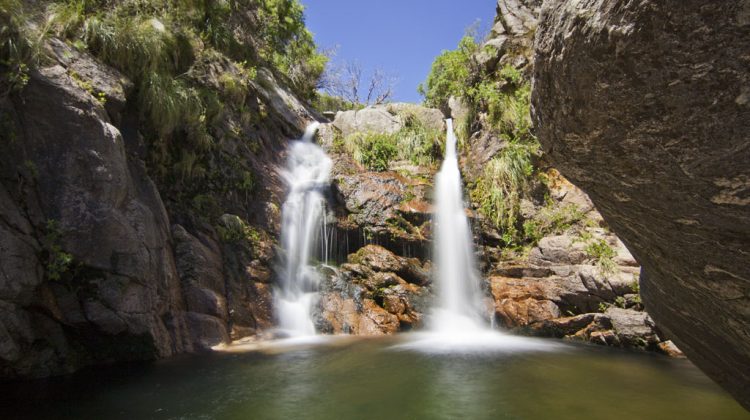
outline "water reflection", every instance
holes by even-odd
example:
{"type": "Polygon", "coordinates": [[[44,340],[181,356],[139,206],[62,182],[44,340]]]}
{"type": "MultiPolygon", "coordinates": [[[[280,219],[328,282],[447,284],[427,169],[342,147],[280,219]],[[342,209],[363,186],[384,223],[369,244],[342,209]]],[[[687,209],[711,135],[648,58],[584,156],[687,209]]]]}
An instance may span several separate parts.
{"type": "Polygon", "coordinates": [[[394,350],[407,336],[380,339],[345,339],[283,347],[269,347],[251,352],[219,354],[175,360],[144,367],[117,369],[98,369],[63,379],[0,387],[0,402],[3,419],[26,418],[94,419],[173,419],[449,419],[460,418],[483,419],[578,419],[582,418],[749,419],[750,415],[687,361],[589,346],[566,346],[566,351],[483,353],[430,353],[394,350]]]}

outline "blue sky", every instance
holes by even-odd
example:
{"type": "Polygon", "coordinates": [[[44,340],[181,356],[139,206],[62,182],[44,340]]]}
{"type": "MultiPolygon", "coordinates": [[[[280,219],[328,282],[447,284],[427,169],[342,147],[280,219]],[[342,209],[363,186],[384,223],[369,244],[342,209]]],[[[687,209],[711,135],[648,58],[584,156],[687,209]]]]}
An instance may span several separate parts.
{"type": "Polygon", "coordinates": [[[420,102],[421,98],[415,88],[426,78],[433,60],[442,50],[455,48],[467,28],[480,18],[482,30],[487,30],[491,25],[495,15],[496,0],[306,0],[300,0],[305,7],[306,23],[320,49],[338,47],[334,60],[359,61],[365,71],[378,67],[397,76],[399,80],[395,90],[394,101],[420,102]]]}

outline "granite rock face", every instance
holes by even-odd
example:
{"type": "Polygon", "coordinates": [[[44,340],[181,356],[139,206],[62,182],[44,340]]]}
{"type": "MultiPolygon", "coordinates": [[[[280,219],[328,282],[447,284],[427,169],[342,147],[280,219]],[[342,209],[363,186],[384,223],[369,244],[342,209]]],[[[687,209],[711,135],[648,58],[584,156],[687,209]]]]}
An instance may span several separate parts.
{"type": "MultiPolygon", "coordinates": [[[[224,219],[240,220],[237,216],[206,213],[201,217],[179,197],[195,197],[195,191],[186,193],[184,184],[159,178],[145,162],[147,143],[133,104],[133,84],[124,75],[88,54],[52,37],[45,46],[49,57],[36,69],[30,71],[28,84],[22,89],[0,97],[0,144],[4,145],[0,160],[0,380],[34,378],[69,373],[87,365],[162,358],[180,353],[198,351],[269,328],[272,322],[271,297],[272,268],[274,256],[272,235],[278,219],[278,202],[282,192],[275,167],[283,161],[284,139],[296,137],[313,115],[271,72],[259,71],[263,86],[251,86],[250,95],[264,104],[268,116],[254,132],[258,148],[248,148],[246,139],[224,141],[213,157],[230,155],[251,168],[258,188],[250,195],[227,194],[225,206],[245,216],[239,227],[225,224],[224,219]]],[[[228,109],[225,118],[236,118],[228,109]]]]}
{"type": "Polygon", "coordinates": [[[661,330],[683,350],[690,359],[750,408],[750,242],[750,54],[750,4],[745,1],[579,1],[545,1],[536,37],[533,101],[535,129],[548,159],[569,179],[586,191],[603,216],[643,266],[641,289],[646,308],[661,330]]]}

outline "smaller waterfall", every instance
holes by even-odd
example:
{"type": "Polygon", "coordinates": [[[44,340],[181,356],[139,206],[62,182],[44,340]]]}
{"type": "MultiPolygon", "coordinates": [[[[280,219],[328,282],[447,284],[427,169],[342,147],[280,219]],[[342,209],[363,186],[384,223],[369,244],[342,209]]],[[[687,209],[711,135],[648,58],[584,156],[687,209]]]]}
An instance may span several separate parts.
{"type": "Polygon", "coordinates": [[[325,203],[323,191],[328,188],[332,162],[325,152],[312,141],[319,124],[315,122],[308,126],[304,135],[300,140],[292,142],[286,170],[281,173],[289,188],[288,195],[282,209],[281,241],[284,251],[284,258],[279,287],[275,295],[275,304],[278,320],[278,327],[283,333],[292,336],[308,336],[316,334],[311,314],[320,277],[310,264],[310,260],[321,237],[321,233],[325,234],[325,203]]]}
{"type": "Polygon", "coordinates": [[[459,169],[456,148],[457,139],[453,130],[452,120],[448,118],[445,157],[436,179],[436,202],[434,250],[435,264],[434,280],[439,299],[438,306],[433,312],[429,325],[431,330],[444,332],[474,330],[484,327],[480,310],[483,306],[479,275],[476,268],[473,240],[468,219],[465,212],[462,181],[459,169]]]}

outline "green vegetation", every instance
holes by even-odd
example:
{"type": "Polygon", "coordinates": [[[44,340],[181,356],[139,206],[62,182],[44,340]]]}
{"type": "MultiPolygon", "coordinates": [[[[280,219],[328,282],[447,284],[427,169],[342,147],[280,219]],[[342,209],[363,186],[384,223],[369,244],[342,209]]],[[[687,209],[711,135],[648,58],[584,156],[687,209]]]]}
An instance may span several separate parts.
{"type": "Polygon", "coordinates": [[[530,103],[530,85],[521,72],[509,64],[488,74],[477,65],[474,56],[481,51],[475,36],[466,35],[460,42],[456,50],[444,52],[435,59],[426,82],[419,87],[420,93],[424,96],[426,105],[446,109],[450,96],[460,97],[468,105],[469,113],[466,121],[457,121],[457,135],[467,138],[476,124],[482,124],[484,129],[497,135],[507,145],[485,167],[483,173],[471,188],[471,198],[477,205],[480,213],[500,229],[506,245],[513,246],[525,243],[533,243],[549,231],[557,229],[555,225],[563,222],[554,220],[530,221],[523,225],[519,213],[521,199],[527,195],[537,172],[534,162],[541,152],[538,142],[531,132],[530,103]],[[481,112],[485,118],[477,118],[481,112]]]}
{"type": "Polygon", "coordinates": [[[480,212],[502,230],[504,241],[509,245],[525,240],[523,234],[527,240],[536,241],[541,230],[532,225],[524,226],[523,233],[519,227],[519,209],[521,200],[528,192],[537,170],[533,162],[540,153],[539,143],[531,133],[530,108],[530,87],[517,70],[507,66],[497,72],[505,87],[501,91],[492,80],[486,80],[468,89],[470,106],[481,109],[486,109],[491,130],[496,132],[507,145],[486,165],[483,176],[477,181],[472,193],[472,200],[479,204],[480,212]]]}
{"type": "Polygon", "coordinates": [[[512,142],[487,164],[483,174],[471,191],[471,200],[479,204],[479,211],[493,223],[502,230],[504,242],[508,245],[516,244],[521,238],[518,224],[521,200],[527,192],[534,169],[531,156],[537,152],[536,145],[531,145],[518,142],[512,142]]]}
{"type": "MultiPolygon", "coordinates": [[[[376,133],[355,133],[342,140],[343,142],[343,150],[351,154],[355,160],[362,164],[370,170],[379,171],[384,171],[388,169],[390,161],[396,157],[398,151],[393,135],[376,133]]],[[[342,148],[336,145],[338,150],[342,150],[342,148]]]]}
{"type": "Polygon", "coordinates": [[[245,221],[238,217],[233,217],[229,223],[217,225],[216,228],[220,238],[223,242],[230,243],[237,243],[247,241],[253,244],[257,244],[261,239],[260,234],[256,229],[246,223],[245,221]]]}
{"type": "Polygon", "coordinates": [[[358,162],[362,164],[370,170],[379,171],[384,171],[389,169],[390,162],[394,160],[406,160],[416,165],[434,165],[440,161],[444,152],[445,136],[441,131],[431,130],[413,113],[407,111],[402,114],[403,127],[393,134],[375,133],[355,133],[344,138],[340,137],[335,138],[333,144],[333,150],[340,153],[344,152],[348,153],[358,162]]]}
{"type": "Polygon", "coordinates": [[[523,226],[523,235],[530,245],[536,245],[541,238],[550,235],[563,233],[570,228],[576,223],[583,219],[584,215],[580,210],[577,205],[571,204],[559,206],[548,198],[546,205],[531,219],[524,221],[523,226]]]}
{"type": "Polygon", "coordinates": [[[34,67],[40,59],[40,52],[46,36],[46,28],[34,29],[27,24],[28,18],[25,14],[23,5],[20,0],[0,0],[0,97],[16,92],[24,88],[28,82],[30,69],[34,67]]]}
{"type": "MultiPolygon", "coordinates": [[[[316,50],[312,35],[306,28],[303,15],[304,7],[296,0],[258,0],[253,3],[258,3],[257,15],[259,22],[261,45],[259,51],[261,56],[289,77],[296,92],[308,100],[314,99],[318,82],[327,64],[328,58],[316,50]]],[[[247,0],[244,3],[251,3],[247,0]]]]}
{"type": "Polygon", "coordinates": [[[434,130],[427,127],[414,113],[408,111],[403,113],[402,117],[403,121],[403,128],[394,134],[398,154],[397,159],[410,161],[412,164],[425,166],[439,163],[442,159],[444,153],[445,141],[445,133],[439,130],[434,130]]]}
{"type": "Polygon", "coordinates": [[[425,99],[425,106],[446,109],[450,96],[463,97],[468,97],[468,91],[471,87],[471,82],[475,73],[472,64],[472,55],[480,49],[476,41],[472,35],[465,35],[460,41],[457,49],[443,51],[434,61],[426,81],[418,86],[418,91],[425,99]]]}
{"type": "Polygon", "coordinates": [[[60,243],[62,236],[62,231],[58,221],[51,219],[46,221],[45,230],[45,234],[43,242],[45,254],[43,258],[47,279],[52,280],[61,280],[62,276],[70,269],[73,259],[71,254],[64,252],[60,243]]]}
{"type": "Polygon", "coordinates": [[[261,65],[277,69],[280,74],[286,75],[295,91],[303,97],[312,98],[326,61],[325,57],[317,52],[311,35],[304,25],[303,8],[297,0],[240,0],[229,2],[212,2],[188,0],[126,0],[113,5],[103,0],[66,0],[53,3],[49,9],[51,31],[80,48],[84,48],[110,65],[121,71],[135,83],[135,99],[150,141],[150,167],[163,177],[173,172],[180,180],[205,175],[203,171],[193,170],[217,141],[220,118],[228,106],[247,112],[246,105],[251,83],[256,77],[256,66],[261,65]],[[221,69],[218,77],[214,75],[216,66],[221,69]]]}
{"type": "Polygon", "coordinates": [[[312,104],[314,108],[320,112],[324,112],[331,111],[331,112],[352,110],[358,110],[364,108],[364,105],[353,103],[339,97],[329,95],[324,93],[318,92],[317,96],[312,104]]]}
{"type": "Polygon", "coordinates": [[[588,241],[584,250],[587,255],[595,260],[597,265],[603,273],[613,273],[616,269],[616,265],[614,261],[616,254],[615,250],[603,239],[593,239],[588,241]]]}

